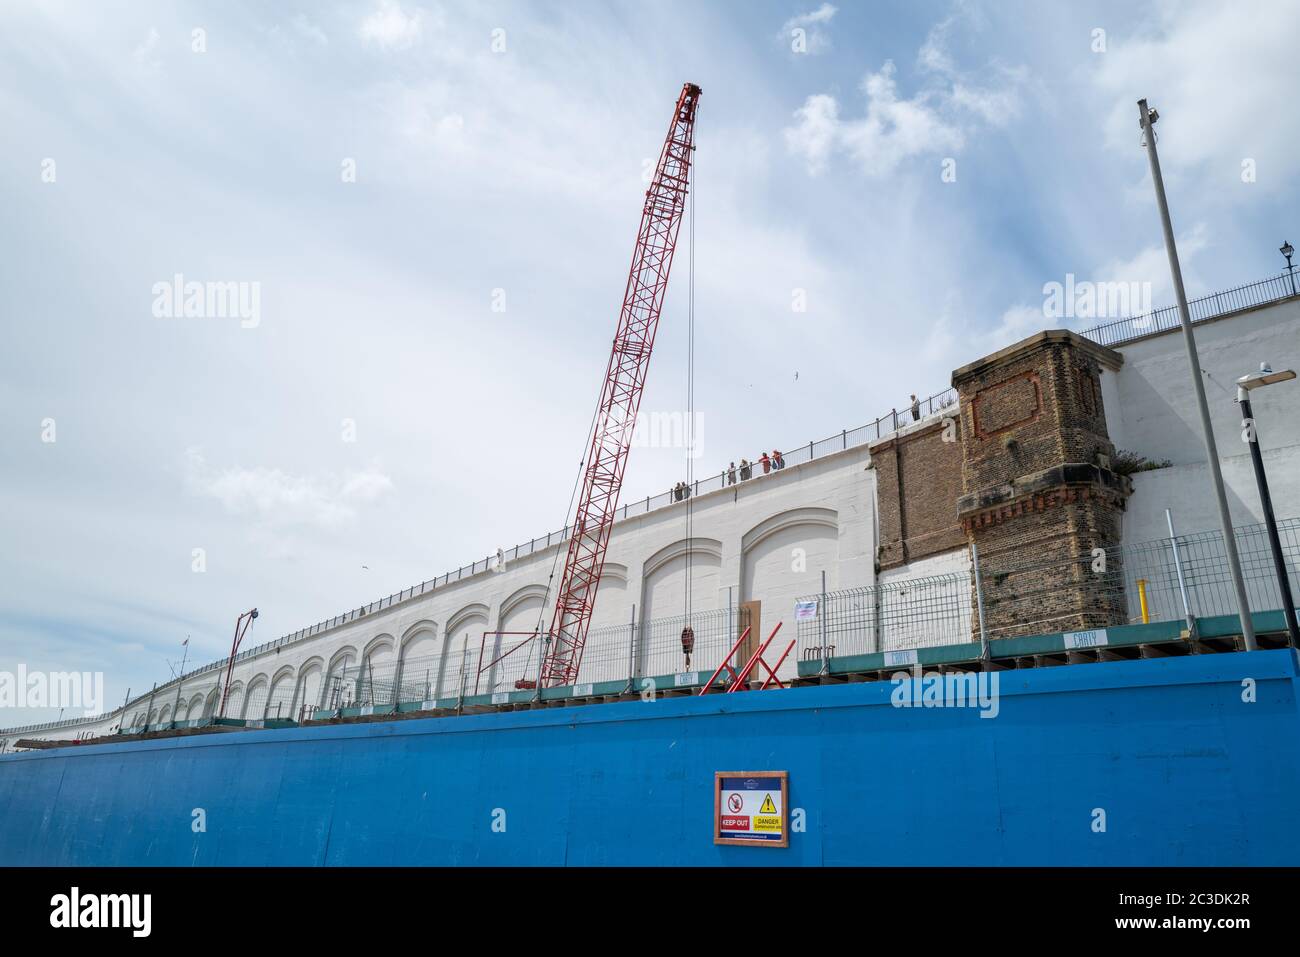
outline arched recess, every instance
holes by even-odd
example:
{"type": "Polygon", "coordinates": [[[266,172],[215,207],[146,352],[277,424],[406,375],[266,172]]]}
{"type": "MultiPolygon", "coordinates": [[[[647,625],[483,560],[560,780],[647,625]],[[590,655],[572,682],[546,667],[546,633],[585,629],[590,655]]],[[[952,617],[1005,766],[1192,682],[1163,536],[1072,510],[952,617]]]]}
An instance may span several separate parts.
{"type": "MultiPolygon", "coordinates": [[[[662,674],[681,670],[684,664],[678,639],[681,623],[665,619],[682,619],[686,612],[686,590],[688,557],[691,588],[691,612],[705,612],[717,609],[721,569],[722,543],[714,539],[695,537],[676,541],[652,554],[643,564],[640,608],[638,613],[639,631],[637,668],[639,674],[662,674]]],[[[605,677],[592,674],[590,680],[601,680],[605,677]]]]}
{"type": "Polygon", "coordinates": [[[226,717],[250,720],[257,720],[264,716],[269,684],[268,676],[263,673],[256,676],[249,681],[241,709],[238,713],[227,708],[226,717]]]}
{"type": "Polygon", "coordinates": [[[437,678],[441,642],[436,621],[422,620],[409,627],[403,634],[399,645],[398,666],[398,701],[424,700],[431,697],[437,678]]]}
{"type": "Polygon", "coordinates": [[[192,696],[189,703],[189,719],[194,720],[203,717],[203,710],[204,696],[201,692],[192,696]]]}
{"type": "Polygon", "coordinates": [[[166,704],[160,709],[158,720],[160,724],[169,722],[171,719],[171,704],[166,704]]]}
{"type": "Polygon", "coordinates": [[[460,690],[462,669],[465,669],[466,691],[472,690],[477,666],[477,650],[483,631],[489,628],[490,607],[482,603],[472,603],[462,608],[449,618],[439,667],[438,696],[457,694],[460,690]]]}
{"type": "Polygon", "coordinates": [[[287,664],[276,671],[271,681],[264,715],[259,715],[255,717],[280,718],[290,718],[295,687],[294,676],[295,668],[287,664]]]}
{"type": "Polygon", "coordinates": [[[178,722],[188,720],[188,700],[182,700],[177,703],[174,720],[178,722]]]}
{"type": "Polygon", "coordinates": [[[300,718],[305,704],[315,708],[320,697],[324,665],[324,659],[317,655],[305,661],[299,666],[292,706],[292,716],[296,721],[300,718]]]}
{"type": "Polygon", "coordinates": [[[220,688],[214,687],[208,694],[204,703],[203,718],[209,718],[214,716],[219,706],[221,692],[220,688]]]}
{"type": "Polygon", "coordinates": [[[364,647],[360,660],[360,672],[357,684],[358,703],[382,705],[391,703],[397,668],[396,641],[392,635],[384,633],[375,637],[364,647]]]}
{"type": "MultiPolygon", "coordinates": [[[[478,689],[480,693],[514,690],[514,681],[525,676],[536,677],[536,645],[531,642],[524,646],[520,643],[527,641],[527,634],[503,634],[490,639],[484,650],[486,663],[516,649],[482,676],[478,689]]],[[[534,632],[540,626],[544,631],[550,624],[549,611],[544,607],[548,592],[545,585],[531,584],[519,588],[500,603],[497,620],[497,630],[504,632],[534,632]]],[[[468,684],[473,685],[474,679],[471,675],[468,684]]]]}
{"type": "Polygon", "coordinates": [[[158,723],[158,713],[157,708],[149,711],[146,721],[146,725],[152,725],[158,723]]]}
{"type": "Polygon", "coordinates": [[[718,589],[722,550],[721,541],[697,537],[690,540],[679,540],[652,554],[643,564],[641,611],[638,616],[643,621],[682,616],[685,610],[687,559],[689,555],[693,611],[707,611],[718,607],[718,589]]]}
{"type": "Polygon", "coordinates": [[[242,681],[234,681],[231,685],[222,717],[237,718],[241,717],[244,704],[245,688],[242,681]]]}
{"type": "Polygon", "coordinates": [[[599,585],[591,623],[592,630],[627,624],[630,618],[630,602],[634,600],[629,597],[628,587],[629,575],[627,565],[607,561],[604,567],[599,585]]]}
{"type": "Polygon", "coordinates": [[[354,646],[346,646],[337,650],[330,659],[329,665],[326,671],[319,703],[321,707],[333,709],[346,706],[352,700],[351,687],[355,682],[355,669],[358,653],[354,646]]]}
{"type": "MultiPolygon", "coordinates": [[[[784,622],[782,633],[791,632],[784,640],[776,642],[782,647],[793,636],[793,614],[795,601],[821,590],[821,572],[827,572],[828,588],[836,587],[839,531],[837,513],[831,509],[816,507],[802,507],[778,513],[751,528],[742,538],[741,572],[740,576],[742,601],[760,601],[761,638],[765,638],[779,622],[784,622]]],[[[792,654],[781,668],[783,678],[796,664],[792,654]]]]}

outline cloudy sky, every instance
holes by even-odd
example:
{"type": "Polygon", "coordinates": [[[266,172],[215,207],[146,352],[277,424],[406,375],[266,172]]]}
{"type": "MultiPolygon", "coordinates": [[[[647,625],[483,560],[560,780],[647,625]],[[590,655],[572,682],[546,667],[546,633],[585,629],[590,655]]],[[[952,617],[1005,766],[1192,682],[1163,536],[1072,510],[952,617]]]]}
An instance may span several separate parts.
{"type": "MultiPolygon", "coordinates": [[[[1150,282],[1156,306],[1172,300],[1134,101],[1146,95],[1160,111],[1161,153],[1191,295],[1277,273],[1281,240],[1296,240],[1300,5],[1293,3],[738,3],[130,2],[0,3],[0,271],[4,336],[0,356],[0,669],[104,670],[110,706],[168,676],[189,635],[191,664],[224,654],[236,613],[256,604],[263,613],[248,641],[263,642],[561,526],[623,293],[649,159],[657,154],[683,81],[703,86],[696,149],[696,406],[701,411],[699,472],[848,429],[947,385],[951,369],[1045,326],[1043,284],[1066,279],[1150,282]],[[217,317],[170,315],[156,288],[179,274],[188,282],[243,284],[246,310],[217,317]]],[[[686,404],[686,260],[678,258],[642,409],[671,414],[686,404]]],[[[684,474],[682,449],[634,449],[624,499],[664,490],[684,474]]],[[[9,710],[0,726],[49,719],[56,711],[9,710]]]]}

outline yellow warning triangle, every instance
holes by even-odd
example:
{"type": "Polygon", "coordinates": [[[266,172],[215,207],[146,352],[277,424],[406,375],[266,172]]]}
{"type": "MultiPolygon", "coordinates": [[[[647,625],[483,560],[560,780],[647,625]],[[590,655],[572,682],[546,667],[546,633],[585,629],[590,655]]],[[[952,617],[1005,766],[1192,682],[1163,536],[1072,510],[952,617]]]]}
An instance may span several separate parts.
{"type": "Polygon", "coordinates": [[[759,813],[764,814],[775,814],[776,810],[770,794],[767,794],[761,808],[759,813]]]}

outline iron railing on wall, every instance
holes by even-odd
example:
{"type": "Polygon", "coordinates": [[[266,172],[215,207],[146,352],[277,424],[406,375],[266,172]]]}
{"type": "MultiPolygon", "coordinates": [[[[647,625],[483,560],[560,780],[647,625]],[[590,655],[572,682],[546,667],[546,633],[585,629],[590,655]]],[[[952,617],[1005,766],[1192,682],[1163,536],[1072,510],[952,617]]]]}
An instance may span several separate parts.
{"type": "MultiPolygon", "coordinates": [[[[1294,274],[1283,274],[1227,290],[1217,292],[1189,301],[1189,315],[1193,324],[1234,312],[1283,300],[1298,295],[1294,274]]],[[[1123,318],[1095,326],[1079,334],[1102,345],[1113,346],[1159,332],[1177,328],[1180,323],[1177,306],[1169,306],[1140,316],[1123,318]]]]}

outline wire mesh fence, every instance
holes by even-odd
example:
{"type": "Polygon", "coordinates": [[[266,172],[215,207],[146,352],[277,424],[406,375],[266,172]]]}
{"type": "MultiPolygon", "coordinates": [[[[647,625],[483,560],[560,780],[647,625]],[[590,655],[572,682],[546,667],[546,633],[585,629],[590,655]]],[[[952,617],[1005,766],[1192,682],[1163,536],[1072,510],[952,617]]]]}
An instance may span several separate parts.
{"type": "MultiPolygon", "coordinates": [[[[910,579],[800,598],[808,613],[796,622],[800,660],[805,660],[965,643],[980,639],[977,602],[982,600],[987,638],[994,639],[1087,630],[1148,621],[1168,621],[1238,613],[1221,532],[1205,532],[1128,545],[1060,544],[1028,559],[1018,550],[979,556],[979,585],[971,572],[910,579]]],[[[1256,612],[1281,608],[1281,595],[1265,525],[1248,525],[1235,530],[1250,607],[1256,612]]],[[[1300,594],[1300,518],[1279,521],[1279,534],[1293,594],[1300,594]]]]}
{"type": "Polygon", "coordinates": [[[809,596],[799,600],[801,605],[814,612],[811,616],[796,619],[799,658],[806,661],[841,656],[954,644],[970,640],[972,613],[972,589],[970,572],[960,572],[909,579],[809,596]]]}

